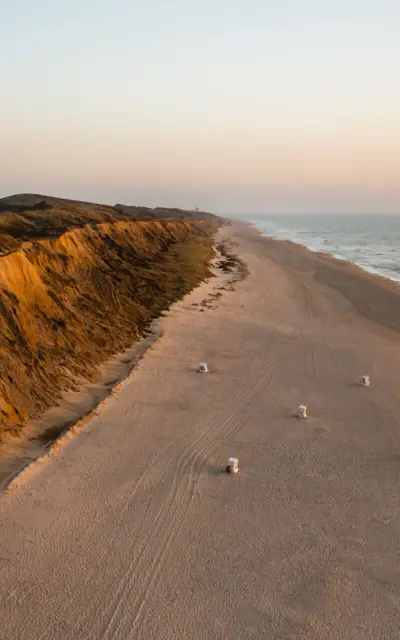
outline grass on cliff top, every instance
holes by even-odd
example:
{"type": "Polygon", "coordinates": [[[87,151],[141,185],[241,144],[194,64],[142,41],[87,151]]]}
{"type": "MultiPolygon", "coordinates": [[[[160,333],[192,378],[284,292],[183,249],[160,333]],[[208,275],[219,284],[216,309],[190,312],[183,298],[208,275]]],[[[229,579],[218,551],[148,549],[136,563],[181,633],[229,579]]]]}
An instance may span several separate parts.
{"type": "Polygon", "coordinates": [[[195,219],[221,223],[220,219],[208,213],[197,211],[190,211],[174,208],[131,206],[119,204],[112,206],[40,195],[30,194],[20,194],[0,199],[0,255],[15,250],[24,242],[40,238],[57,237],[69,230],[82,227],[87,224],[94,225],[122,221],[175,220],[190,220],[195,219]]]}

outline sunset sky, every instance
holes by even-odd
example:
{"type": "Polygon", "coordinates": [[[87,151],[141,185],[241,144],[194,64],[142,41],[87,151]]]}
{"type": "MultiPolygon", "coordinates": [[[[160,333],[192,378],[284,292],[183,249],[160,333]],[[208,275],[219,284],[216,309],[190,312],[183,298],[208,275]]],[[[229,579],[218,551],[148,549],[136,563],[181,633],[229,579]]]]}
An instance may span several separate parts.
{"type": "Polygon", "coordinates": [[[64,3],[51,0],[7,0],[1,4],[0,73],[0,196],[24,191],[115,203],[196,207],[223,213],[335,212],[347,213],[400,212],[400,0],[223,0],[70,0],[64,3]]]}

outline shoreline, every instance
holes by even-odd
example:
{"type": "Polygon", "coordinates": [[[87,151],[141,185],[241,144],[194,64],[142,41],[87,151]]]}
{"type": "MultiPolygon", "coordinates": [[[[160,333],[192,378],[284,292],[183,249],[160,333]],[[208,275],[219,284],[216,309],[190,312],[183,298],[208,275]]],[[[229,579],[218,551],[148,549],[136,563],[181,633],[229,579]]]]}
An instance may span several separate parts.
{"type": "Polygon", "coordinates": [[[370,275],[380,277],[396,284],[400,287],[400,275],[396,278],[377,270],[372,267],[368,267],[341,255],[333,253],[332,251],[327,250],[315,249],[304,243],[276,236],[271,236],[256,223],[243,221],[239,221],[248,224],[258,230],[263,237],[280,242],[288,242],[304,248],[313,253],[323,256],[327,255],[336,260],[359,267],[364,272],[370,275]]]}
{"type": "Polygon", "coordinates": [[[255,225],[241,221],[236,221],[241,225],[249,227],[272,248],[280,246],[289,248],[287,254],[289,259],[299,251],[298,255],[302,255],[316,271],[313,277],[325,279],[324,268],[326,272],[328,286],[335,288],[354,305],[359,313],[368,319],[376,322],[384,327],[400,333],[400,283],[383,275],[366,271],[362,266],[345,259],[340,259],[329,252],[314,251],[302,244],[290,240],[280,239],[268,235],[255,225]],[[332,274],[328,274],[328,269],[337,276],[336,280],[331,281],[332,274]],[[358,294],[357,284],[362,284],[362,288],[358,294]],[[368,300],[367,287],[371,293],[368,300]]]}

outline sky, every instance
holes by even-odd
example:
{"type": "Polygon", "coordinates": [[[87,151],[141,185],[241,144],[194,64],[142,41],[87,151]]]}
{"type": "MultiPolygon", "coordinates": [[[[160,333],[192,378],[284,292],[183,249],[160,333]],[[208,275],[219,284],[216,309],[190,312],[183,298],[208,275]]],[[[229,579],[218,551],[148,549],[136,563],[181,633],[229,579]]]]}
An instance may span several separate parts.
{"type": "Polygon", "coordinates": [[[19,192],[31,192],[109,203],[195,207],[219,213],[400,213],[400,0],[80,0],[0,0],[0,197],[19,192]]]}

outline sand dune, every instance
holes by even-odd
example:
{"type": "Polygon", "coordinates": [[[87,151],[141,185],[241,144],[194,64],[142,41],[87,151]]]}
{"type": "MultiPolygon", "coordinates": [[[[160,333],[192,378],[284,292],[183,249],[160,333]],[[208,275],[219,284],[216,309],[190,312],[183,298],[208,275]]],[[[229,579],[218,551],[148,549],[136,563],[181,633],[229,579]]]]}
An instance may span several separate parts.
{"type": "Polygon", "coordinates": [[[400,637],[399,521],[400,403],[398,379],[400,356],[398,323],[399,295],[394,285],[291,244],[268,240],[238,222],[219,231],[249,266],[250,276],[230,290],[220,276],[177,303],[162,321],[165,333],[129,378],[77,438],[24,473],[0,498],[1,636],[5,638],[56,639],[256,639],[371,640],[400,637]],[[233,477],[221,472],[229,455],[239,456],[240,473],[233,477]],[[305,422],[293,418],[293,410],[304,401],[311,417],[305,422]],[[372,387],[365,390],[356,383],[364,372],[372,377],[372,387]],[[198,375],[194,369],[202,359],[210,364],[210,374],[198,375]],[[200,305],[211,294],[208,305],[200,305]]]}

